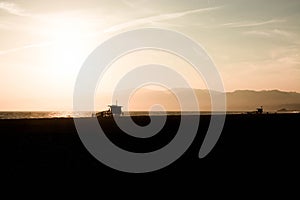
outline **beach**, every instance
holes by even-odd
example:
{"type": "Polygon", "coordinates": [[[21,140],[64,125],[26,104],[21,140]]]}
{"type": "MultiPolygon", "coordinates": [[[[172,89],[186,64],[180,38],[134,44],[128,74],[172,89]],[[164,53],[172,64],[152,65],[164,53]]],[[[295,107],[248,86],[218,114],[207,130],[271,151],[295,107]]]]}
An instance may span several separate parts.
{"type": "MultiPolygon", "coordinates": [[[[218,177],[254,179],[259,177],[269,179],[287,176],[298,173],[299,165],[297,161],[299,149],[298,141],[300,114],[267,114],[257,115],[237,114],[235,115],[227,115],[223,131],[215,147],[205,158],[199,159],[198,154],[210,120],[210,115],[201,116],[198,133],[190,148],[175,162],[163,169],[150,173],[134,175],[135,178],[147,177],[172,176],[198,179],[196,178],[218,177]]],[[[63,175],[90,176],[103,178],[120,177],[129,177],[128,173],[120,172],[106,166],[95,159],[85,148],[78,135],[72,118],[58,118],[54,119],[22,119],[0,120],[0,125],[2,157],[1,167],[3,175],[10,178],[28,176],[41,176],[50,175],[56,177],[63,175]]],[[[180,116],[168,116],[164,128],[156,135],[147,139],[140,139],[129,137],[117,128],[112,119],[101,119],[100,123],[108,138],[117,145],[127,150],[135,152],[148,152],[161,148],[173,139],[178,128],[180,116]]],[[[132,118],[137,124],[144,125],[150,122],[148,116],[137,116],[132,118]]]]}

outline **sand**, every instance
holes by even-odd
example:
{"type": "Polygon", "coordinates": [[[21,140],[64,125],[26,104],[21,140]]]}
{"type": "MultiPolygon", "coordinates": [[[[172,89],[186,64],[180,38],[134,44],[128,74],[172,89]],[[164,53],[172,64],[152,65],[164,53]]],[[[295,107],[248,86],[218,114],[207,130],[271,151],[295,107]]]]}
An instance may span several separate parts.
{"type": "MultiPolygon", "coordinates": [[[[137,181],[158,177],[180,177],[186,179],[199,179],[199,181],[218,177],[223,179],[250,180],[260,179],[271,180],[275,177],[282,178],[298,173],[299,165],[297,161],[299,157],[299,146],[298,142],[300,114],[280,114],[250,115],[242,114],[240,115],[228,115],[225,124],[221,137],[213,150],[203,159],[198,159],[198,153],[209,123],[210,116],[201,116],[200,128],[196,137],[191,146],[182,157],[164,169],[152,173],[133,175],[137,181]]],[[[79,138],[75,128],[73,119],[31,119],[25,120],[0,120],[2,169],[3,175],[10,178],[17,177],[28,177],[49,175],[57,177],[72,175],[105,179],[118,178],[129,178],[129,174],[117,171],[106,166],[99,162],[87,151],[79,138]]],[[[176,132],[180,116],[168,116],[167,122],[163,130],[155,136],[145,140],[129,137],[114,126],[113,120],[108,119],[100,121],[110,139],[116,144],[125,149],[135,152],[146,152],[161,148],[173,138],[176,132]]],[[[149,122],[149,118],[140,116],[133,119],[138,123],[144,125],[149,122]]]]}

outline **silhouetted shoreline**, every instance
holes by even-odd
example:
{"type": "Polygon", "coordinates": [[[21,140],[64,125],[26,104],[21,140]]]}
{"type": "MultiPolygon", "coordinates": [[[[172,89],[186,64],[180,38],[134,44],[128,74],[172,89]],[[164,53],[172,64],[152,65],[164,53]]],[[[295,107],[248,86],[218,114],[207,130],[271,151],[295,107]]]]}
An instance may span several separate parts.
{"type": "MultiPolygon", "coordinates": [[[[141,176],[160,176],[168,174],[168,176],[190,176],[195,177],[212,176],[239,177],[239,173],[248,178],[253,178],[262,175],[272,179],[275,171],[277,177],[292,173],[299,169],[298,158],[299,146],[297,141],[299,130],[300,114],[248,115],[244,114],[238,115],[227,115],[225,125],[220,138],[214,149],[203,159],[198,159],[198,153],[210,121],[210,115],[201,116],[198,133],[190,148],[186,151],[184,155],[172,164],[161,170],[141,176]],[[280,174],[284,168],[286,174],[280,174]]],[[[5,177],[35,176],[46,173],[56,176],[60,174],[76,174],[76,176],[91,175],[98,177],[118,176],[122,177],[131,175],[110,168],[97,161],[84,147],[76,131],[73,119],[30,119],[0,120],[1,145],[2,149],[2,167],[5,177]]],[[[168,116],[166,124],[162,131],[155,136],[144,141],[127,136],[115,127],[112,119],[105,119],[101,120],[102,129],[107,129],[106,134],[114,143],[125,149],[136,152],[146,152],[161,148],[174,138],[178,125],[181,116],[168,116]]],[[[149,122],[149,117],[132,117],[137,124],[144,125],[149,122]]]]}

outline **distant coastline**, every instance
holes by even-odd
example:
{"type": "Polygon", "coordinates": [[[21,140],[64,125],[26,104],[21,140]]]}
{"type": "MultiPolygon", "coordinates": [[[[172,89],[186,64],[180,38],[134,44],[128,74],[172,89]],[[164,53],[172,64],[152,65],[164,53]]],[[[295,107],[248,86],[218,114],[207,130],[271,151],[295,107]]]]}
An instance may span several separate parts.
{"type": "MultiPolygon", "coordinates": [[[[92,116],[93,112],[87,112],[89,111],[83,112],[61,111],[14,111],[8,112],[10,111],[3,111],[5,112],[0,112],[0,120],[3,119],[47,119],[70,118],[88,118],[92,116]]],[[[181,112],[177,111],[169,111],[165,112],[155,111],[150,112],[144,111],[124,111],[122,115],[123,116],[161,116],[166,115],[170,116],[187,115],[209,115],[213,114],[217,115],[220,114],[224,114],[223,112],[219,112],[201,111],[202,112],[194,111],[185,111],[181,112]]],[[[291,114],[300,113],[300,111],[294,110],[280,110],[276,111],[268,111],[263,114],[291,114]]],[[[246,114],[250,112],[246,110],[247,111],[227,111],[225,114],[230,115],[246,114]]]]}

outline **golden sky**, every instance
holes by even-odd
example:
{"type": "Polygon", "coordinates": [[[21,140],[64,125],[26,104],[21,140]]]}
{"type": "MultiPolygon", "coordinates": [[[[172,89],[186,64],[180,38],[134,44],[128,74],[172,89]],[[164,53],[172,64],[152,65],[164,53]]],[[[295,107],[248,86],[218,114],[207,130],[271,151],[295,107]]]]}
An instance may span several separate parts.
{"type": "MultiPolygon", "coordinates": [[[[74,84],[82,63],[93,50],[106,39],[121,32],[141,27],[151,27],[166,28],[178,31],[192,38],[204,47],[216,65],[222,77],[226,91],[233,91],[238,89],[265,90],[275,89],[300,92],[300,0],[251,0],[191,0],[183,1],[163,0],[159,1],[149,0],[88,0],[84,1],[76,0],[45,0],[41,1],[33,0],[14,0],[0,1],[0,110],[72,110],[72,99],[74,84]]],[[[146,52],[139,55],[140,60],[134,62],[136,65],[146,61],[149,54],[164,63],[175,66],[177,70],[183,70],[191,83],[192,87],[203,88],[203,83],[196,83],[196,78],[192,71],[184,71],[186,64],[163,53],[146,52]]],[[[115,67],[127,65],[130,69],[130,54],[128,57],[115,63],[115,67]]],[[[107,88],[112,87],[109,83],[107,88]]]]}

